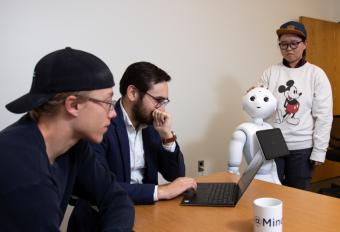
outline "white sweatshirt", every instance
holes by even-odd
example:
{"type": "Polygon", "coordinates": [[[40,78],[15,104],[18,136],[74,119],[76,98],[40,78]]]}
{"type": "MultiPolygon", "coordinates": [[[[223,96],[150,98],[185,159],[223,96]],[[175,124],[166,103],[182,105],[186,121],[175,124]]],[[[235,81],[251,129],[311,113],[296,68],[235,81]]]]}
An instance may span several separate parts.
{"type": "Polygon", "coordinates": [[[261,83],[271,91],[278,101],[278,108],[275,114],[269,121],[274,127],[280,128],[285,138],[289,150],[296,150],[314,147],[310,159],[315,161],[324,162],[326,153],[328,146],[333,115],[332,91],[330,83],[324,71],[317,66],[306,62],[303,66],[296,68],[288,68],[281,63],[270,67],[264,72],[261,78],[261,83]]]}

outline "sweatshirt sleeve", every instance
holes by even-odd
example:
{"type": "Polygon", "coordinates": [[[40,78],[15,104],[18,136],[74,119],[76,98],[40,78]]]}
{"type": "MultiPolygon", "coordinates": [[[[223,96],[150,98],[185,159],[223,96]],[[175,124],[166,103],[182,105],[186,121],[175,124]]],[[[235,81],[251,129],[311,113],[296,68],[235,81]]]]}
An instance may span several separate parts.
{"type": "Polygon", "coordinates": [[[333,111],[332,91],[330,83],[325,73],[320,69],[317,70],[319,71],[315,80],[314,88],[312,111],[312,115],[315,121],[313,137],[313,150],[310,159],[315,161],[324,162],[329,142],[330,137],[330,133],[333,117],[333,111]]]}

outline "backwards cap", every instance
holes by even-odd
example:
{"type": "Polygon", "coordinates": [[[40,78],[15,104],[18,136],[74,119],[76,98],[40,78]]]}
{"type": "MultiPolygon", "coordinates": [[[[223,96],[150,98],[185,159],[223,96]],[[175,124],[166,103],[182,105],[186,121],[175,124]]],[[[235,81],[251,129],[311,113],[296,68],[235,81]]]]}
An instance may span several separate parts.
{"type": "Polygon", "coordinates": [[[35,66],[31,88],[29,92],[21,97],[7,104],[6,107],[10,112],[17,113],[25,113],[42,105],[48,101],[58,93],[78,91],[87,91],[114,87],[114,81],[113,76],[107,65],[99,58],[89,53],[67,47],[67,48],[55,51],[44,56],[35,66]]]}

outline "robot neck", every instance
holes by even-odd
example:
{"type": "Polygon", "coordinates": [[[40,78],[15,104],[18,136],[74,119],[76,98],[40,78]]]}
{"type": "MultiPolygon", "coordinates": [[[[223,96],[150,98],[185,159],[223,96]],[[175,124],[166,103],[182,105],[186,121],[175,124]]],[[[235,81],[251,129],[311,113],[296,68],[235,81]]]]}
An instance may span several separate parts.
{"type": "Polygon", "coordinates": [[[263,125],[263,119],[261,118],[253,118],[253,123],[254,123],[258,125],[263,125]]]}

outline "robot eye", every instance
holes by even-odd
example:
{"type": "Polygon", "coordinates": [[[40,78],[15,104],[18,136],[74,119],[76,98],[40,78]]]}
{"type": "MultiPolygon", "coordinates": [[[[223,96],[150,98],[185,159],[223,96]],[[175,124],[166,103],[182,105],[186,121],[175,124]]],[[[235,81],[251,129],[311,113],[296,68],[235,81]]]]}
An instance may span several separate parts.
{"type": "Polygon", "coordinates": [[[255,96],[251,96],[250,99],[251,101],[255,101],[256,97],[255,96]]]}
{"type": "Polygon", "coordinates": [[[264,97],[263,101],[264,100],[266,103],[267,101],[268,103],[269,99],[268,97],[264,97]]]}

